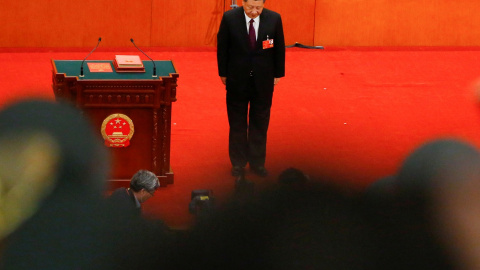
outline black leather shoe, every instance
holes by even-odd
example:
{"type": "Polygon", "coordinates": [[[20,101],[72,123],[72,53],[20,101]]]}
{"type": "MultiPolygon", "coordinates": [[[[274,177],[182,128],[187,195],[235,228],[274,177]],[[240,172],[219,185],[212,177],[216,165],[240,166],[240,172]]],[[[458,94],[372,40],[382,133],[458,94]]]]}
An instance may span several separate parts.
{"type": "Polygon", "coordinates": [[[250,168],[252,172],[253,172],[257,175],[261,177],[265,177],[268,176],[268,172],[266,168],[263,166],[251,166],[250,168]]]}
{"type": "Polygon", "coordinates": [[[232,176],[237,177],[243,176],[245,172],[245,171],[244,167],[240,166],[233,166],[231,172],[232,176]]]}

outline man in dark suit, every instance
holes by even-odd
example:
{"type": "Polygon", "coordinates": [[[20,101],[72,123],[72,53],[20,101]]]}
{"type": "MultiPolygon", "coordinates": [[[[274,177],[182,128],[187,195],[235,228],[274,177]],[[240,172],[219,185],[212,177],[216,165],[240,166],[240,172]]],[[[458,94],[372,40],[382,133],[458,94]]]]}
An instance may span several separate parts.
{"type": "Polygon", "coordinates": [[[281,16],[277,13],[264,8],[264,0],[243,0],[243,6],[224,13],[217,37],[217,56],[219,75],[226,88],[227,111],[230,128],[229,139],[229,154],[232,165],[232,176],[243,176],[245,167],[248,162],[251,170],[258,175],[265,177],[269,174],[265,167],[267,129],[268,129],[274,87],[285,74],[285,44],[281,16]]]}
{"type": "Polygon", "coordinates": [[[130,188],[118,188],[110,195],[109,200],[112,204],[127,211],[130,211],[136,214],[141,215],[141,204],[150,198],[154,196],[155,191],[160,187],[159,181],[154,173],[146,170],[138,170],[132,178],[130,182],[130,188]]]}

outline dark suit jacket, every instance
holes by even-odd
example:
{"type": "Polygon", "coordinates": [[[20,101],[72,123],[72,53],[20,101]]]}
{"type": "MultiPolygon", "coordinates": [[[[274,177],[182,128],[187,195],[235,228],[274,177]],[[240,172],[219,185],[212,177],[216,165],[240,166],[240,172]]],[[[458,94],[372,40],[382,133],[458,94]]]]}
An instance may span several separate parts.
{"type": "Polygon", "coordinates": [[[141,213],[141,208],[136,207],[136,203],[134,195],[132,191],[125,188],[117,188],[111,195],[108,199],[108,202],[113,206],[119,208],[117,209],[122,209],[122,211],[136,215],[140,215],[141,213]]]}
{"type": "Polygon", "coordinates": [[[257,90],[269,93],[273,92],[273,79],[285,76],[285,44],[281,17],[278,13],[264,8],[260,16],[260,21],[256,46],[256,49],[252,51],[249,47],[249,43],[247,27],[243,7],[239,7],[224,13],[217,37],[217,56],[219,76],[223,77],[227,77],[227,91],[232,91],[240,94],[245,92],[248,86],[250,70],[254,72],[254,77],[257,90]],[[263,49],[262,42],[268,38],[274,40],[274,48],[263,49]]]}

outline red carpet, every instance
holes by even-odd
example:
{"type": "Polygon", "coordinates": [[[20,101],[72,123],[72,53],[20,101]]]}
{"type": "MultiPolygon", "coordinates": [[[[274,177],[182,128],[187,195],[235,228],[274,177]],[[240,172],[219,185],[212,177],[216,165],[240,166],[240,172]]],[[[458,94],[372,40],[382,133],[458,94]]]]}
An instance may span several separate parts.
{"type": "MultiPolygon", "coordinates": [[[[267,151],[267,166],[272,175],[266,180],[249,174],[248,178],[255,182],[257,188],[273,183],[281,171],[289,167],[297,167],[315,178],[325,178],[354,183],[363,186],[380,177],[394,173],[409,152],[425,140],[441,137],[458,137],[480,146],[480,113],[472,83],[480,77],[480,48],[327,48],[323,50],[309,50],[292,48],[287,50],[286,76],[275,89],[267,151]]],[[[144,212],[163,219],[172,227],[186,227],[193,218],[188,212],[191,189],[212,189],[219,202],[224,200],[234,191],[228,156],[228,127],[225,104],[225,91],[217,75],[215,49],[181,49],[153,48],[146,52],[154,59],[173,59],[179,75],[177,94],[178,101],[173,105],[171,162],[175,175],[175,183],[159,191],[145,206],[144,212]]],[[[37,49],[0,49],[0,88],[1,92],[0,105],[25,97],[40,96],[52,99],[50,59],[83,59],[91,49],[37,49]]],[[[99,49],[89,59],[113,59],[115,54],[136,52],[129,49],[99,49]]]]}

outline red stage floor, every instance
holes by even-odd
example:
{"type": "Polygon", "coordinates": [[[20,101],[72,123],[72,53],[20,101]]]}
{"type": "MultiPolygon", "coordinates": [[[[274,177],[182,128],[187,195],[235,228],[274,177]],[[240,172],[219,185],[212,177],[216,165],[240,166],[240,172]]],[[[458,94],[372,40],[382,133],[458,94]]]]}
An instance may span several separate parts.
{"type": "MultiPolygon", "coordinates": [[[[352,183],[363,186],[381,177],[394,173],[408,153],[425,141],[440,137],[457,137],[480,146],[480,108],[473,84],[480,76],[480,48],[329,48],[318,50],[292,48],[287,50],[286,76],[275,89],[268,143],[267,166],[272,175],[266,179],[247,175],[260,188],[274,182],[281,171],[289,167],[300,168],[314,179],[323,178],[352,183]]],[[[171,164],[175,174],[175,183],[159,191],[145,206],[145,213],[164,219],[171,227],[186,227],[193,219],[188,212],[191,191],[195,189],[212,189],[220,203],[230,196],[234,186],[228,156],[228,127],[225,104],[225,91],[217,74],[215,49],[152,48],[146,52],[155,60],[172,59],[179,74],[177,93],[178,101],[173,105],[172,128],[171,164]]],[[[50,59],[83,59],[91,49],[0,49],[0,106],[19,99],[35,96],[53,99],[50,59]]],[[[113,59],[115,54],[137,53],[129,49],[99,49],[89,59],[113,59]]]]}

